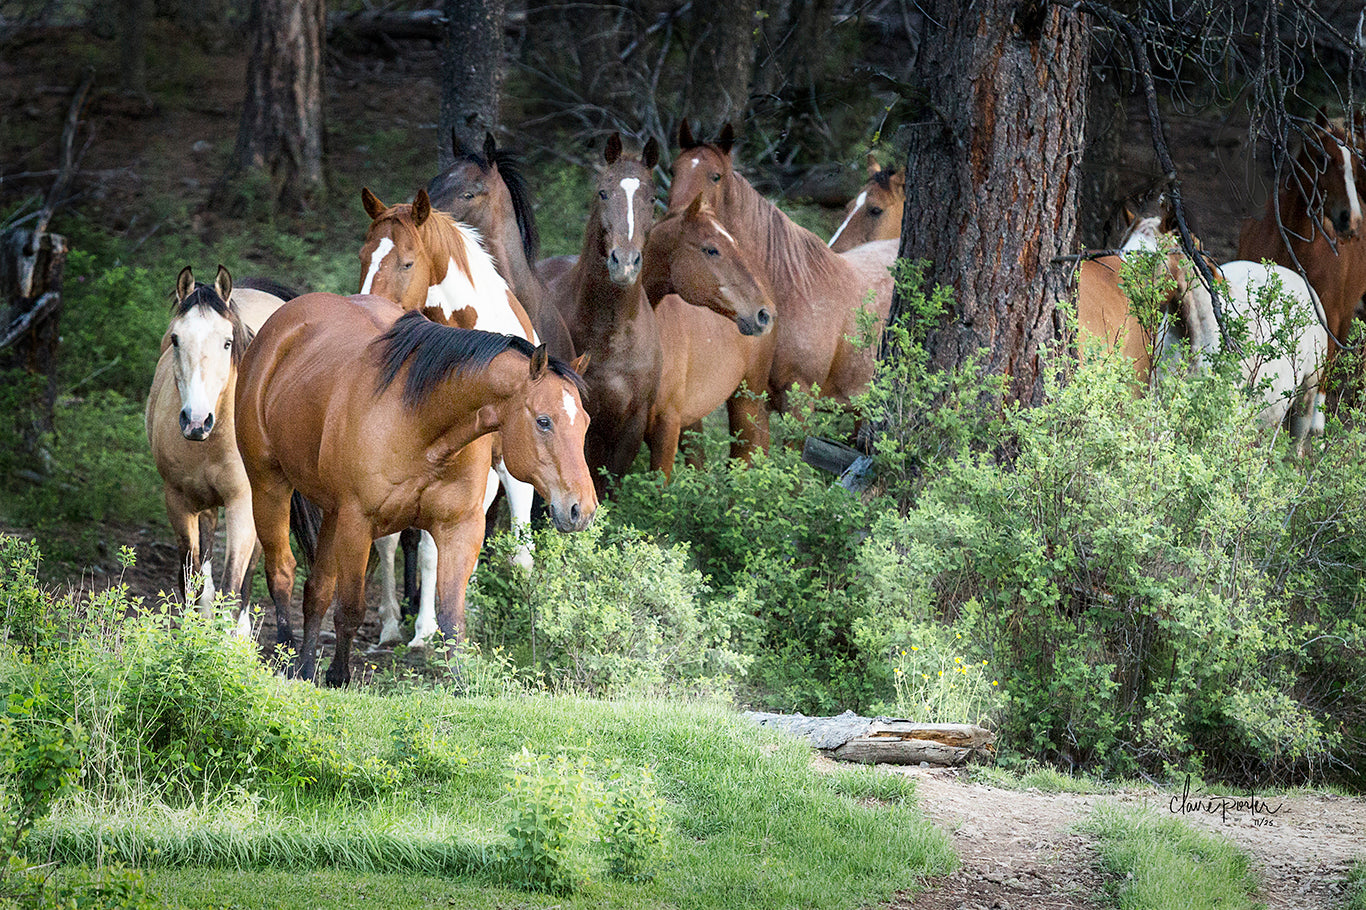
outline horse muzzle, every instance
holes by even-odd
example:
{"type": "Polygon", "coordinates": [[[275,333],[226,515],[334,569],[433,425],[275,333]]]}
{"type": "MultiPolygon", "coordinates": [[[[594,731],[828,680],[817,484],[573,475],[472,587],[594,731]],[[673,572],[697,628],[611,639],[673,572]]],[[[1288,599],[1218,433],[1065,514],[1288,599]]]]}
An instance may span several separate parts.
{"type": "Polygon", "coordinates": [[[585,530],[592,522],[596,509],[596,501],[586,503],[576,500],[560,500],[550,503],[549,508],[551,521],[558,532],[572,532],[585,530]]]}
{"type": "Polygon", "coordinates": [[[193,441],[201,441],[208,437],[215,424],[214,416],[211,411],[201,418],[197,418],[191,414],[190,410],[186,408],[181,411],[179,417],[180,428],[184,438],[193,441]]]}
{"type": "Polygon", "coordinates": [[[735,322],[741,334],[748,336],[762,336],[766,334],[772,329],[773,323],[772,315],[768,309],[761,307],[752,317],[736,315],[735,322]]]}
{"type": "Polygon", "coordinates": [[[641,272],[642,260],[642,253],[640,249],[623,248],[625,249],[614,248],[607,254],[607,267],[610,280],[615,284],[622,286],[629,286],[637,280],[641,272]]]}

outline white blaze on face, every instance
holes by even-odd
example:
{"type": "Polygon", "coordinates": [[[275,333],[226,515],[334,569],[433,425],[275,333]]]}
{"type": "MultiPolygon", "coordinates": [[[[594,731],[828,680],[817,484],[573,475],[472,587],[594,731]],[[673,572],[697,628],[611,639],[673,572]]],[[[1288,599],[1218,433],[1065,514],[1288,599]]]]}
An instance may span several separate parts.
{"type": "Polygon", "coordinates": [[[370,294],[377,273],[384,258],[395,247],[392,239],[384,236],[377,245],[371,256],[371,260],[360,290],[360,294],[370,294]]]}
{"type": "Polygon", "coordinates": [[[197,306],[177,321],[175,331],[178,341],[175,351],[176,381],[181,397],[182,408],[189,408],[192,419],[200,420],[214,411],[230,375],[232,351],[227,345],[232,339],[232,324],[223,317],[204,307],[197,306]]]}
{"type": "Polygon", "coordinates": [[[738,244],[733,237],[724,227],[720,222],[714,219],[710,219],[709,223],[714,227],[716,231],[724,237],[731,243],[738,246],[738,244]]]}
{"type": "Polygon", "coordinates": [[[1350,225],[1354,230],[1360,225],[1362,216],[1360,202],[1355,184],[1354,165],[1350,148],[1343,144],[1341,151],[1343,157],[1346,193],[1350,208],[1350,225]]]}
{"type": "Polygon", "coordinates": [[[568,417],[571,427],[575,423],[579,409],[575,403],[573,395],[566,389],[563,393],[563,401],[565,413],[568,417]]]}
{"type": "Polygon", "coordinates": [[[1121,254],[1137,251],[1157,251],[1159,248],[1157,240],[1157,230],[1160,222],[1156,216],[1139,220],[1121,248],[1121,254]]]}
{"type": "Polygon", "coordinates": [[[857,197],[851,210],[828,243],[828,246],[832,247],[857,213],[867,201],[867,191],[863,190],[857,197]]]}
{"type": "Polygon", "coordinates": [[[642,182],[637,178],[629,177],[622,179],[620,185],[626,196],[627,204],[628,240],[633,240],[634,230],[634,195],[642,182]]]}
{"type": "Polygon", "coordinates": [[[700,163],[700,157],[695,157],[690,160],[690,164],[692,168],[696,168],[700,163]]]}

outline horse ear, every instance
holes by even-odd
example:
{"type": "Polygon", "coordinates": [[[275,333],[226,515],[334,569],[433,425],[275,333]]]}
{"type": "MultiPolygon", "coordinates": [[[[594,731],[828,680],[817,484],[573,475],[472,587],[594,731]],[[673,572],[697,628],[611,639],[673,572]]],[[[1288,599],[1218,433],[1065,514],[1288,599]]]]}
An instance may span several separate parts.
{"type": "Polygon", "coordinates": [[[571,367],[575,373],[583,376],[590,363],[591,357],[590,352],[585,352],[572,361],[571,367]]]}
{"type": "Polygon", "coordinates": [[[231,276],[227,269],[221,264],[219,264],[215,282],[215,289],[219,297],[225,304],[229,301],[233,289],[233,285],[231,276]]]}
{"type": "Polygon", "coordinates": [[[1164,233],[1169,233],[1177,227],[1176,223],[1175,212],[1170,198],[1165,192],[1160,196],[1159,203],[1159,208],[1161,216],[1159,226],[1159,232],[1164,233]]]}
{"type": "Polygon", "coordinates": [[[362,187],[362,201],[365,211],[373,220],[379,218],[382,213],[386,210],[387,206],[367,187],[362,187]]]}
{"type": "Polygon", "coordinates": [[[620,135],[617,131],[609,136],[604,149],[604,160],[609,165],[615,164],[622,152],[622,143],[620,135]]]}
{"type": "Polygon", "coordinates": [[[491,132],[486,132],[483,151],[486,160],[485,162],[487,166],[491,166],[495,160],[497,149],[496,142],[491,132]]]}
{"type": "Polygon", "coordinates": [[[659,158],[659,148],[658,143],[654,137],[651,137],[645,145],[642,151],[642,162],[647,169],[653,169],[658,162],[659,158]]]}
{"type": "Polygon", "coordinates": [[[531,356],[530,365],[530,376],[533,381],[541,379],[547,369],[548,363],[548,355],[546,346],[543,342],[535,348],[531,356]]]}
{"type": "Polygon", "coordinates": [[[881,173],[882,169],[874,153],[870,150],[867,154],[867,175],[870,179],[874,178],[877,174],[881,173]]]}
{"type": "Polygon", "coordinates": [[[194,289],[194,280],[191,267],[187,265],[180,273],[177,280],[176,291],[177,302],[182,302],[194,289]]]}
{"type": "Polygon", "coordinates": [[[681,150],[686,150],[697,147],[700,143],[693,137],[688,120],[685,117],[680,124],[678,132],[678,141],[681,150]]]}
{"type": "Polygon", "coordinates": [[[733,127],[728,121],[723,127],[717,140],[716,144],[724,154],[729,155],[734,145],[735,136],[733,127]]]}
{"type": "Polygon", "coordinates": [[[418,192],[412,204],[412,216],[415,226],[420,227],[427,219],[431,213],[431,206],[430,199],[425,188],[421,188],[418,192]]]}
{"type": "Polygon", "coordinates": [[[1133,208],[1127,199],[1122,206],[1122,216],[1126,226],[1131,225],[1139,218],[1138,214],[1133,208]]]}

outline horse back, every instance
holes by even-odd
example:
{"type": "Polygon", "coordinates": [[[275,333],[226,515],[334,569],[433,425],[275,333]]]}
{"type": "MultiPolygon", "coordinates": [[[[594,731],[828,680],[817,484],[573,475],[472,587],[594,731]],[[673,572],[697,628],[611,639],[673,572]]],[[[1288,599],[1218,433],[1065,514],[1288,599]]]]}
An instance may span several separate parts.
{"type": "Polygon", "coordinates": [[[1099,340],[1110,350],[1118,350],[1134,362],[1136,377],[1145,383],[1151,369],[1151,356],[1144,331],[1130,310],[1129,300],[1119,288],[1119,277],[1122,260],[1114,255],[1082,262],[1078,278],[1077,314],[1079,335],[1099,340]]]}

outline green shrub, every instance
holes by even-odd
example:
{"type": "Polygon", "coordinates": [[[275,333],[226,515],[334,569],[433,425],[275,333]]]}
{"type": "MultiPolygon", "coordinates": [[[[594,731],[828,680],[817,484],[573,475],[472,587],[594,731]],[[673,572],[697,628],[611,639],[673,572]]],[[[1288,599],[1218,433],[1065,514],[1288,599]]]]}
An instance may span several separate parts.
{"type": "Polygon", "coordinates": [[[168,323],[175,274],[126,265],[110,265],[90,251],[75,247],[68,255],[64,285],[64,307],[59,380],[64,391],[102,389],[116,391],[127,399],[140,401],[146,398],[160,352],[160,341],[168,323]]]}

